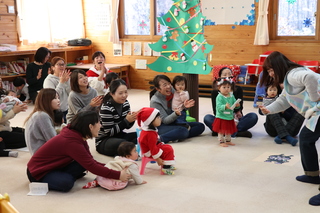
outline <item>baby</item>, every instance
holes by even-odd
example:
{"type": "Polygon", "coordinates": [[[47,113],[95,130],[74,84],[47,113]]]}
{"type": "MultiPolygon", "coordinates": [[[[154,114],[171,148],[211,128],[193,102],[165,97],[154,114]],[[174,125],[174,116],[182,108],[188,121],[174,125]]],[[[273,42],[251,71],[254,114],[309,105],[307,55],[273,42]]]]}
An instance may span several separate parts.
{"type": "Polygon", "coordinates": [[[7,112],[8,112],[13,108],[16,103],[22,104],[22,101],[17,98],[17,93],[15,91],[11,90],[10,89],[7,93],[7,95],[3,97],[1,97],[2,103],[0,105],[0,109],[2,109],[3,116],[5,116],[7,112]]]}

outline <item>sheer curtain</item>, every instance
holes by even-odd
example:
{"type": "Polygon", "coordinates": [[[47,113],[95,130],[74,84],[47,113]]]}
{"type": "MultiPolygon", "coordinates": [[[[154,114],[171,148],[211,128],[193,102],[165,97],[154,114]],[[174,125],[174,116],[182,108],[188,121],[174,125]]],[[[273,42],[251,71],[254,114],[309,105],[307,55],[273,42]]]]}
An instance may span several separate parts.
{"type": "Polygon", "coordinates": [[[41,0],[43,1],[35,0],[17,0],[18,20],[17,29],[20,33],[19,37],[20,41],[28,41],[29,44],[34,44],[39,43],[43,44],[50,43],[62,43],[70,39],[83,38],[85,37],[82,1],[80,0],[41,0]]]}
{"type": "Polygon", "coordinates": [[[118,12],[119,4],[119,0],[112,0],[111,17],[111,24],[109,37],[109,41],[115,43],[115,44],[119,44],[119,36],[118,23],[117,18],[118,20],[118,12]]]}
{"type": "Polygon", "coordinates": [[[268,45],[269,43],[268,21],[267,17],[268,13],[268,10],[269,0],[259,0],[259,4],[258,19],[256,27],[255,39],[254,40],[254,45],[268,45]]]}

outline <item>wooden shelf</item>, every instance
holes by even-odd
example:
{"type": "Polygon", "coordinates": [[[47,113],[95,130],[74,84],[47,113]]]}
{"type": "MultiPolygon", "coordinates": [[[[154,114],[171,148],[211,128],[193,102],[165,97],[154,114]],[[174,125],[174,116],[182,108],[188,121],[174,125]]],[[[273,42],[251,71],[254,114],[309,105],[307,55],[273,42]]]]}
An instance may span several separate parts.
{"type": "Polygon", "coordinates": [[[24,77],[27,75],[25,74],[18,74],[16,75],[0,75],[0,76],[3,82],[4,81],[13,81],[15,78],[20,77],[24,77]]]}
{"type": "MultiPolygon", "coordinates": [[[[74,62],[77,58],[81,57],[86,56],[90,59],[92,55],[92,45],[88,46],[71,46],[56,48],[47,48],[52,52],[51,57],[52,58],[56,56],[59,56],[65,59],[66,63],[74,62]]],[[[0,61],[7,62],[15,61],[19,59],[23,59],[28,58],[30,63],[34,61],[34,56],[36,52],[39,47],[33,47],[21,46],[20,48],[19,46],[17,51],[14,51],[0,52],[0,61]]],[[[6,76],[2,76],[0,75],[1,78],[10,81],[19,76],[19,75],[6,76]]],[[[21,75],[25,76],[25,73],[21,75]]]]}

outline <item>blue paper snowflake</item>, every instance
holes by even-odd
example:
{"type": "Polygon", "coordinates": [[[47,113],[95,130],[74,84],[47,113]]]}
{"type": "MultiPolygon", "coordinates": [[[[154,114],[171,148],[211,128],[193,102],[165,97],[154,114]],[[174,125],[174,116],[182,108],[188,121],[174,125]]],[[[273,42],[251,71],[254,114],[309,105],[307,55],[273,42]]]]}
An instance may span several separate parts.
{"type": "Polygon", "coordinates": [[[303,24],[306,26],[304,27],[308,27],[312,25],[312,22],[310,18],[306,18],[303,22],[303,24]]]}
{"type": "Polygon", "coordinates": [[[290,4],[293,4],[297,1],[295,0],[288,0],[286,1],[290,4]]]}
{"type": "Polygon", "coordinates": [[[267,162],[274,162],[276,164],[281,164],[289,162],[289,161],[293,155],[286,156],[283,154],[279,154],[281,155],[270,155],[267,160],[264,161],[267,162]]]}

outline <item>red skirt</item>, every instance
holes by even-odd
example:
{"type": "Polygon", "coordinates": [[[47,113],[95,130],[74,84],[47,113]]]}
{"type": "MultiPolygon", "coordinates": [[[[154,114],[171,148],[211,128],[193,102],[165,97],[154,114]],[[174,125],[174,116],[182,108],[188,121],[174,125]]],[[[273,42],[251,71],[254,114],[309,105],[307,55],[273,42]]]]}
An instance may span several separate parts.
{"type": "Polygon", "coordinates": [[[215,118],[215,119],[212,125],[212,130],[215,132],[226,135],[231,135],[237,132],[237,128],[233,119],[231,120],[224,120],[219,118],[215,118]]]}

